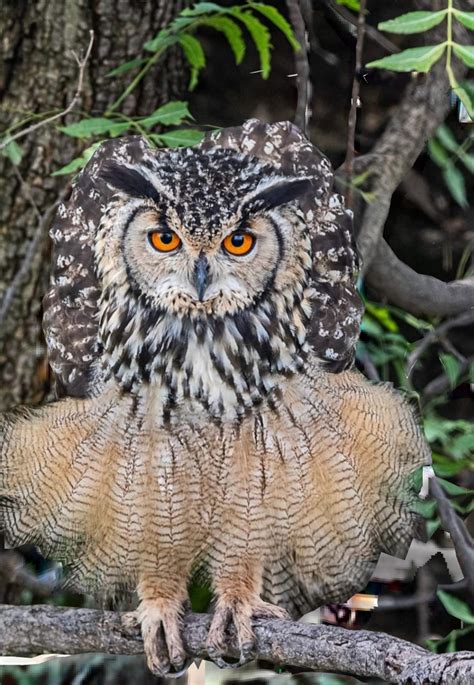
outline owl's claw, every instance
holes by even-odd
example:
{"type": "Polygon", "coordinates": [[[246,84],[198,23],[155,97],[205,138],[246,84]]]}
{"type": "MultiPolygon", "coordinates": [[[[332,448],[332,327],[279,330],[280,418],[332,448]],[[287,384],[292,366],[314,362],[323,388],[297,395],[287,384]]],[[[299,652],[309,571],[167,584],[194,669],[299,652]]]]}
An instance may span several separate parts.
{"type": "Polygon", "coordinates": [[[153,674],[157,676],[178,677],[184,673],[192,662],[187,656],[184,649],[180,634],[181,621],[179,612],[172,609],[164,609],[161,603],[149,601],[141,604],[137,612],[140,621],[145,653],[147,658],[148,667],[153,674]]]}
{"type": "Polygon", "coordinates": [[[209,657],[219,668],[236,668],[252,661],[255,657],[256,638],[252,628],[251,620],[257,618],[271,618],[286,619],[290,618],[285,610],[258,599],[248,602],[240,600],[235,600],[229,603],[219,601],[214,614],[209,631],[206,647],[209,657]],[[240,654],[240,658],[235,661],[229,661],[224,658],[224,654],[228,651],[227,647],[228,639],[226,631],[232,621],[236,630],[240,654]]]}

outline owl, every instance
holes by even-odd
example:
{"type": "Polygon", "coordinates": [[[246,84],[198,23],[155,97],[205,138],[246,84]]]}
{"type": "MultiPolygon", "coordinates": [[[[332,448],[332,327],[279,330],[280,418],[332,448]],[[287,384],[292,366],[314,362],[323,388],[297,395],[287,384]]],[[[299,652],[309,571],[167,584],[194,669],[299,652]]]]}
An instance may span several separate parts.
{"type": "Polygon", "coordinates": [[[405,399],[386,385],[373,385],[351,368],[362,310],[355,286],[357,260],[351,234],[351,218],[334,189],[330,162],[290,123],[267,125],[252,119],[241,126],[208,135],[197,148],[157,151],[139,137],[108,141],[100,147],[78,179],[69,202],[61,207],[51,232],[54,248],[51,285],[44,302],[44,328],[59,399],[40,408],[16,410],[0,417],[0,521],[13,545],[32,542],[68,566],[70,582],[86,590],[105,587],[110,593],[136,589],[139,602],[135,617],[140,624],[149,666],[156,675],[180,670],[186,658],[179,628],[193,577],[206,578],[215,597],[207,647],[209,656],[223,667],[228,625],[235,625],[243,663],[254,650],[253,617],[296,617],[324,603],[343,601],[365,587],[381,552],[404,556],[418,526],[410,485],[412,473],[430,458],[414,414],[405,399]]]}

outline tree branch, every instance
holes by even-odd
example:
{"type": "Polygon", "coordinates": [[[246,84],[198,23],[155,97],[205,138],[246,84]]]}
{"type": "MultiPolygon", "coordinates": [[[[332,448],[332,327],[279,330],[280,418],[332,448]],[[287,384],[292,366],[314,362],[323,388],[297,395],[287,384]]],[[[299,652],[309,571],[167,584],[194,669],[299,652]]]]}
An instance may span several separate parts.
{"type": "Polygon", "coordinates": [[[430,492],[437,502],[440,519],[444,530],[450,534],[456,553],[457,558],[471,595],[474,599],[474,541],[461,518],[457,515],[453,507],[436,478],[432,477],[430,480],[430,492]]]}
{"type": "Polygon", "coordinates": [[[435,316],[453,316],[469,310],[474,310],[474,278],[468,278],[447,283],[429,275],[419,274],[398,259],[386,241],[382,239],[376,249],[376,255],[367,274],[367,281],[374,290],[390,302],[416,315],[435,316]]]}
{"type": "MultiPolygon", "coordinates": [[[[474,682],[474,652],[461,652],[443,655],[434,654],[418,646],[386,634],[366,631],[352,631],[337,627],[273,620],[254,621],[258,658],[279,665],[286,665],[310,670],[343,672],[362,677],[376,677],[391,683],[423,683],[460,685],[474,682]]],[[[42,653],[74,654],[88,652],[106,652],[114,654],[140,654],[144,651],[139,629],[126,627],[121,620],[123,614],[89,609],[75,609],[46,606],[21,607],[5,605],[0,608],[0,653],[4,655],[28,655],[42,653]]],[[[210,615],[187,614],[184,619],[183,636],[185,648],[190,655],[207,659],[205,644],[211,619],[210,615]]],[[[238,651],[234,633],[227,657],[237,657],[238,651]]]]}

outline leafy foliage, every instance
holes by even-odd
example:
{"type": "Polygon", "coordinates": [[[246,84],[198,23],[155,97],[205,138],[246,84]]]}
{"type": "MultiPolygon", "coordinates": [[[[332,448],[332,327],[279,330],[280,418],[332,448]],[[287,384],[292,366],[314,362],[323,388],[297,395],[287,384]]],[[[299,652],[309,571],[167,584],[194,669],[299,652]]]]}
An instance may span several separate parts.
{"type": "MultiPolygon", "coordinates": [[[[246,54],[245,31],[254,44],[259,56],[261,77],[266,79],[270,76],[272,47],[270,30],[262,19],[282,33],[295,51],[301,48],[289,23],[275,6],[249,0],[245,4],[225,7],[213,2],[199,2],[192,7],[184,9],[171,23],[143,46],[144,54],[119,65],[109,72],[109,77],[116,77],[135,70],[139,71],[122,93],[101,116],[93,117],[87,116],[74,123],[56,127],[62,134],[88,142],[88,146],[80,155],[58,170],[52,175],[63,175],[77,172],[85,165],[103,139],[129,134],[139,134],[147,138],[150,145],[177,147],[197,144],[205,134],[191,126],[192,120],[187,103],[181,101],[169,102],[145,117],[128,117],[118,111],[120,105],[130,95],[153,65],[159,62],[168,48],[175,45],[181,48],[190,68],[189,90],[193,90],[197,85],[200,73],[206,64],[206,56],[200,40],[195,35],[199,28],[208,27],[220,32],[227,40],[236,63],[240,65],[246,54]],[[164,132],[163,127],[172,126],[186,127],[164,132]]],[[[11,141],[2,151],[16,165],[21,161],[21,148],[15,141],[11,141]]],[[[4,135],[7,141],[12,129],[8,129],[4,135]]]]}
{"type": "MultiPolygon", "coordinates": [[[[358,347],[358,357],[361,361],[368,355],[383,381],[392,381],[412,397],[423,400],[423,386],[419,387],[413,379],[408,367],[410,355],[425,335],[435,329],[431,322],[413,316],[394,307],[380,305],[373,302],[367,302],[362,328],[363,334],[358,347]]],[[[421,408],[423,426],[426,438],[432,448],[433,468],[440,484],[450,499],[453,507],[463,518],[474,511],[474,491],[460,486],[455,482],[463,472],[474,470],[474,425],[471,421],[447,418],[444,414],[449,402],[449,390],[428,401],[422,401],[421,408]]],[[[474,633],[474,616],[467,604],[450,594],[440,591],[437,595],[449,614],[469,625],[452,631],[444,638],[427,642],[429,648],[435,651],[455,651],[458,639],[474,633]]],[[[451,390],[470,380],[473,369],[463,372],[456,357],[443,351],[436,338],[419,359],[421,365],[426,357],[437,356],[440,368],[449,380],[451,390]]],[[[441,527],[436,502],[430,499],[419,502],[417,509],[427,520],[427,530],[430,537],[441,527]]],[[[454,138],[442,128],[437,134],[437,139],[444,140],[452,146],[454,138]]]]}
{"type": "Polygon", "coordinates": [[[469,174],[474,174],[474,154],[468,152],[474,142],[474,136],[471,132],[462,143],[458,143],[454,135],[445,123],[437,129],[435,136],[428,143],[428,151],[431,158],[442,170],[444,180],[452,196],[461,207],[466,208],[468,204],[465,178],[458,166],[458,162],[469,174]]]}
{"type": "MultiPolygon", "coordinates": [[[[436,11],[418,11],[406,13],[388,21],[381,22],[378,26],[379,30],[401,34],[414,34],[426,32],[446,20],[447,26],[446,40],[438,44],[415,48],[406,49],[398,53],[370,62],[365,66],[388,69],[393,71],[404,72],[416,71],[426,73],[446,54],[446,67],[451,87],[462,101],[471,117],[474,117],[474,102],[467,91],[457,82],[451,65],[452,53],[470,68],[474,67],[474,47],[459,44],[453,40],[453,19],[461,23],[470,30],[474,30],[474,12],[464,12],[455,8],[452,0],[447,0],[448,4],[445,9],[436,11]]],[[[456,172],[451,172],[451,176],[456,176],[456,172]]]]}

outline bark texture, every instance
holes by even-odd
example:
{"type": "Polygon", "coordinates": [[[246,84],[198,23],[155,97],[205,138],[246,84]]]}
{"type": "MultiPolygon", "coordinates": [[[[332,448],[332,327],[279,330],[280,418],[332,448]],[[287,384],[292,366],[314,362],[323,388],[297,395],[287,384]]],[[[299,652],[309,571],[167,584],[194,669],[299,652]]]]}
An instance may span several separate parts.
{"type": "MultiPolygon", "coordinates": [[[[277,665],[291,666],[308,670],[342,672],[356,676],[379,678],[389,683],[417,685],[471,685],[474,681],[474,652],[461,652],[437,655],[409,642],[381,633],[348,630],[341,628],[276,620],[258,620],[253,622],[257,640],[257,657],[277,665]]],[[[103,652],[115,654],[140,654],[144,651],[139,629],[126,627],[121,620],[121,614],[87,609],[73,609],[45,606],[18,607],[4,605],[0,610],[0,654],[21,656],[42,653],[66,653],[103,652]]],[[[207,658],[205,644],[211,619],[210,615],[189,614],[184,618],[183,636],[186,652],[193,657],[207,658]]],[[[227,657],[237,657],[239,652],[233,635],[227,657]]]]}
{"type": "MultiPolygon", "coordinates": [[[[38,114],[64,109],[72,99],[76,88],[78,67],[71,51],[81,55],[87,47],[91,28],[96,33],[91,57],[87,64],[80,111],[100,115],[123,90],[131,75],[109,78],[105,75],[114,67],[140,54],[142,45],[186,5],[189,0],[64,0],[3,0],[0,16],[0,29],[4,60],[0,68],[0,129],[4,130],[32,113],[38,114]]],[[[43,128],[18,141],[24,151],[19,170],[27,185],[23,184],[7,158],[0,156],[0,301],[20,268],[40,222],[32,206],[33,199],[41,215],[55,202],[60,191],[68,181],[66,177],[51,177],[50,173],[69,162],[83,147],[80,141],[59,134],[53,126],[43,128]]],[[[0,412],[22,402],[38,402],[42,397],[46,372],[45,351],[41,330],[41,299],[47,284],[49,263],[47,226],[41,226],[41,236],[25,277],[14,298],[7,317],[0,324],[0,412]]],[[[187,76],[179,51],[171,51],[165,60],[152,68],[137,90],[127,98],[122,111],[129,115],[149,113],[164,101],[182,94],[187,76]]]]}

